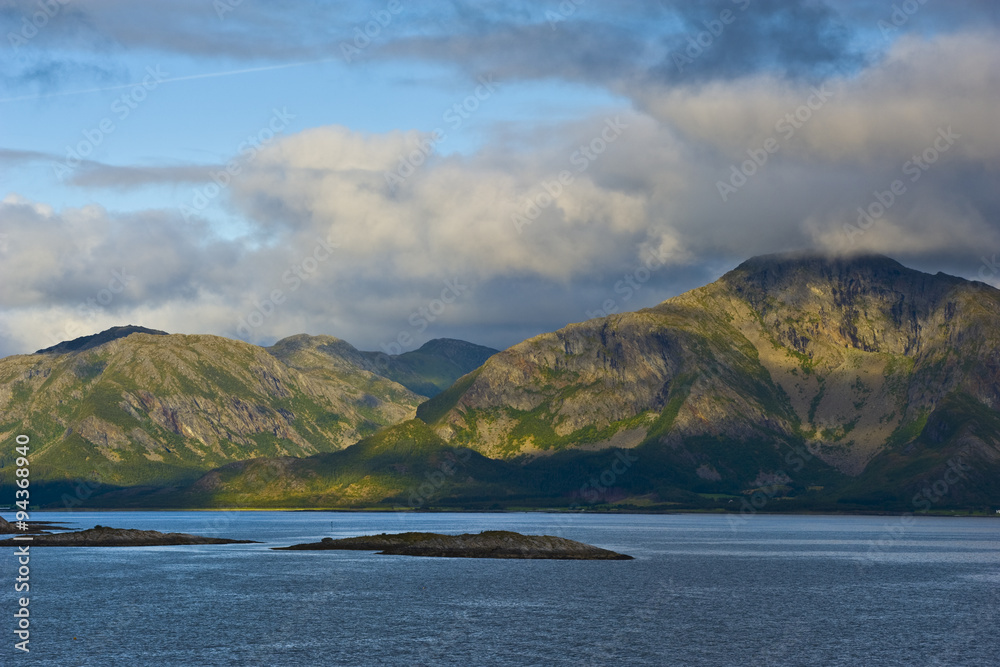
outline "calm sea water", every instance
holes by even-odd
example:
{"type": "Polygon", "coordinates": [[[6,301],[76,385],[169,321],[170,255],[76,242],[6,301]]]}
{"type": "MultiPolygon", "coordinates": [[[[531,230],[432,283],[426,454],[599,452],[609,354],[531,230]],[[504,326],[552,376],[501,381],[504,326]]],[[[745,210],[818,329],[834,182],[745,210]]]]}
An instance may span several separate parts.
{"type": "Polygon", "coordinates": [[[13,649],[14,549],[0,552],[0,612],[7,619],[0,664],[11,665],[458,665],[1000,665],[1000,519],[921,518],[907,524],[897,517],[733,517],[696,515],[410,514],[288,512],[36,513],[38,519],[67,521],[80,529],[99,524],[261,540],[261,545],[135,548],[34,548],[31,557],[31,654],[13,649]],[[268,547],[369,533],[406,531],[477,532],[488,528],[567,537],[633,555],[636,561],[518,561],[397,557],[357,552],[272,552],[268,547]]]}

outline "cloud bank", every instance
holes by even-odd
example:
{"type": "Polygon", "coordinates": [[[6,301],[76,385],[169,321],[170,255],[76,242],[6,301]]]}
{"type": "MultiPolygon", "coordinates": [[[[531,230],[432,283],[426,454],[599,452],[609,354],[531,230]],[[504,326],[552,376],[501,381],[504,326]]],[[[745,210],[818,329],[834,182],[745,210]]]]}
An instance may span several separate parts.
{"type": "MultiPolygon", "coordinates": [[[[604,312],[639,308],[713,279],[748,256],[807,246],[842,253],[881,251],[913,266],[997,282],[988,261],[1000,248],[1000,139],[993,117],[1000,103],[1000,37],[993,5],[956,2],[941,31],[922,29],[943,15],[928,2],[899,25],[864,5],[741,1],[699,5],[628,2],[611,7],[566,3],[550,11],[499,3],[418,12],[364,53],[373,61],[417,60],[450,65],[474,86],[483,73],[495,74],[501,94],[525,81],[551,79],[604,88],[623,99],[616,108],[590,109],[569,122],[496,127],[476,151],[452,153],[434,132],[407,128],[377,133],[328,123],[280,136],[247,159],[228,156],[239,170],[221,177],[227,166],[86,163],[65,186],[96,192],[171,188],[179,193],[177,207],[118,211],[96,205],[62,209],[9,192],[0,205],[0,301],[5,354],[32,350],[125,321],[181,332],[210,332],[262,343],[303,331],[341,336],[368,350],[450,334],[501,347],[542,331],[604,312]],[[240,220],[247,232],[237,236],[217,234],[211,212],[217,209],[240,220]],[[184,208],[201,191],[212,208],[184,208]]],[[[204,10],[204,4],[180,3],[153,40],[137,26],[141,10],[131,3],[106,2],[84,10],[90,22],[74,23],[73,38],[94,45],[134,45],[143,35],[147,49],[235,58],[288,58],[328,54],[357,24],[311,22],[299,42],[278,43],[302,19],[247,2],[221,18],[223,39],[195,43],[198,30],[181,18],[204,10]],[[252,51],[248,35],[262,37],[252,51]]],[[[0,169],[55,158],[27,150],[0,150],[0,169]]]]}

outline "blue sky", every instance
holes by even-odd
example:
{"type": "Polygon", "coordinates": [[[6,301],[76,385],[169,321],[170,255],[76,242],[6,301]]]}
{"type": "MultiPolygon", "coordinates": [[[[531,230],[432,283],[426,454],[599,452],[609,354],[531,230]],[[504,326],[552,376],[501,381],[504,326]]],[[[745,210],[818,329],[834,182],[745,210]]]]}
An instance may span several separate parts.
{"type": "Polygon", "coordinates": [[[128,321],[180,333],[214,333],[264,345],[292,333],[331,334],[365,349],[411,348],[432,337],[453,336],[499,347],[604,312],[642,308],[714,279],[750,255],[800,248],[888,254],[914,267],[999,283],[993,253],[1000,253],[996,183],[1000,143],[993,119],[999,96],[998,6],[989,2],[919,3],[722,0],[707,2],[316,2],[280,6],[249,0],[151,2],[6,0],[0,7],[5,66],[0,91],[0,354],[22,353],[128,321]],[[898,179],[905,190],[869,224],[862,214],[898,179]],[[911,179],[906,163],[923,155],[935,157],[911,179]],[[462,286],[453,302],[439,300],[448,284],[462,286]],[[116,291],[108,287],[123,270],[128,280],[116,291]]]}
{"type": "MultiPolygon", "coordinates": [[[[474,84],[437,64],[347,63],[341,58],[302,64],[275,63],[246,67],[246,63],[219,61],[214,68],[174,56],[144,60],[122,77],[125,83],[80,82],[57,92],[39,84],[38,91],[10,95],[4,103],[4,148],[53,154],[63,164],[81,144],[95,144],[88,136],[100,139],[86,159],[123,166],[214,165],[229,160],[243,140],[260,130],[276,108],[295,116],[285,133],[333,124],[375,134],[401,130],[447,130],[447,139],[438,144],[437,152],[471,154],[485,145],[492,127],[522,124],[529,127],[541,120],[554,123],[579,117],[583,109],[620,106],[623,100],[602,88],[557,80],[510,83],[509,90],[482,103],[468,119],[447,113],[463,101],[474,84]],[[164,82],[136,95],[135,91],[147,75],[147,67],[164,76],[164,82]],[[106,135],[99,126],[104,119],[110,119],[115,129],[106,135]],[[464,122],[457,128],[447,120],[457,117],[464,122]]],[[[9,174],[8,188],[29,198],[61,207],[97,203],[111,208],[172,207],[192,188],[158,187],[130,193],[114,188],[98,191],[69,187],[52,162],[36,161],[24,172],[9,174]]],[[[221,206],[206,214],[221,222],[233,218],[221,206]]]]}

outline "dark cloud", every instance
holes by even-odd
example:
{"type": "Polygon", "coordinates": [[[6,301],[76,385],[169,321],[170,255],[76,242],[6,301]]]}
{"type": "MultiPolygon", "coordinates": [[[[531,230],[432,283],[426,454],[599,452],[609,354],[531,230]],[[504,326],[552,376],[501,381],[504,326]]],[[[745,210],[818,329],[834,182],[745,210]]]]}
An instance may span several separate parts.
{"type": "MultiPolygon", "coordinates": [[[[532,4],[458,0],[424,5],[403,2],[401,12],[389,16],[382,0],[359,2],[319,2],[290,6],[246,0],[240,3],[189,0],[152,4],[114,0],[86,5],[69,4],[20,50],[22,62],[9,73],[9,86],[32,82],[56,85],[85,76],[98,79],[121,75],[116,60],[133,51],[259,62],[275,62],[342,56],[343,45],[353,45],[358,32],[377,14],[390,17],[358,55],[359,59],[422,59],[458,67],[471,73],[494,72],[506,80],[560,78],[617,88],[626,81],[677,82],[735,78],[768,71],[793,78],[817,79],[837,73],[854,72],[904,34],[947,31],[998,24],[999,5],[981,0],[923,4],[884,40],[877,22],[892,20],[893,6],[851,1],[787,0],[713,0],[706,2],[640,1],[532,4]],[[704,40],[692,59],[688,39],[704,40]],[[731,23],[721,25],[722,12],[730,12],[731,23]],[[677,56],[691,59],[678,66],[677,56]],[[47,61],[32,60],[49,53],[47,61]]],[[[0,14],[0,24],[12,30],[37,9],[34,2],[19,0],[0,14]]]]}
{"type": "Polygon", "coordinates": [[[850,19],[852,24],[860,29],[870,30],[881,41],[891,40],[906,32],[916,32],[920,34],[929,34],[967,29],[975,27],[1000,26],[1000,5],[993,0],[951,0],[945,4],[928,0],[916,0],[917,7],[900,0],[893,2],[871,2],[867,0],[837,0],[828,4],[850,19]]]}
{"type": "Polygon", "coordinates": [[[373,55],[382,58],[416,57],[459,65],[471,72],[495,72],[506,80],[557,78],[605,85],[615,89],[626,81],[667,82],[734,78],[760,72],[770,72],[795,78],[819,79],[834,73],[856,71],[868,58],[854,42],[853,25],[830,6],[809,0],[716,0],[706,3],[625,3],[615,6],[612,19],[606,13],[597,17],[583,10],[563,16],[552,10],[528,20],[513,21],[467,12],[444,31],[393,38],[373,49],[373,55]]]}
{"type": "Polygon", "coordinates": [[[10,92],[20,92],[31,91],[42,97],[65,90],[69,87],[79,87],[83,81],[88,85],[95,85],[99,86],[117,84],[128,81],[128,70],[109,61],[97,63],[80,60],[57,59],[47,56],[39,58],[32,58],[18,66],[9,67],[3,78],[4,88],[10,92]]]}
{"type": "Polygon", "coordinates": [[[11,166],[20,164],[52,159],[52,155],[36,151],[30,151],[0,148],[0,165],[11,166]]]}
{"type": "Polygon", "coordinates": [[[224,168],[222,165],[133,166],[117,166],[90,161],[84,163],[72,173],[67,181],[75,186],[120,189],[128,189],[149,185],[192,183],[210,182],[212,173],[224,168]]]}
{"type": "Polygon", "coordinates": [[[484,34],[474,31],[443,35],[405,37],[391,41],[374,52],[383,59],[416,57],[458,65],[475,74],[493,72],[502,80],[537,79],[554,78],[607,83],[623,77],[628,78],[635,74],[635,62],[641,59],[646,47],[641,36],[614,25],[580,21],[559,25],[555,31],[547,24],[501,24],[484,34]]]}
{"type": "Polygon", "coordinates": [[[126,190],[151,185],[172,185],[188,183],[202,183],[211,181],[212,173],[224,169],[224,165],[181,165],[165,166],[111,165],[91,160],[81,160],[72,167],[66,165],[64,156],[35,151],[30,151],[0,148],[0,168],[20,165],[44,163],[56,172],[64,175],[64,182],[77,187],[119,189],[126,190]]]}
{"type": "Polygon", "coordinates": [[[865,63],[865,56],[852,41],[853,33],[846,21],[830,6],[808,0],[715,0],[711,2],[671,4],[683,25],[680,31],[665,35],[661,38],[669,53],[661,63],[650,70],[649,75],[654,81],[669,82],[736,78],[760,72],[769,72],[784,76],[817,80],[836,74],[855,70],[865,63]]]}

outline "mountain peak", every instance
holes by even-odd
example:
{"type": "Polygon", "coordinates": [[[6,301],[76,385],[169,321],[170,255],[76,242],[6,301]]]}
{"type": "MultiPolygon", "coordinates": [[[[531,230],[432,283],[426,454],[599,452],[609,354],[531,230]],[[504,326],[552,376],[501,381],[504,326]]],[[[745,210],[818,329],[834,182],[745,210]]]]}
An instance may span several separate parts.
{"type": "Polygon", "coordinates": [[[905,300],[907,306],[923,311],[934,307],[958,286],[972,284],[967,280],[939,272],[934,275],[906,267],[895,260],[879,254],[831,255],[815,252],[791,252],[754,257],[744,262],[721,278],[719,282],[749,302],[760,312],[773,309],[776,303],[796,305],[817,299],[831,299],[838,307],[855,303],[859,299],[876,298],[890,304],[905,300]]]}
{"type": "Polygon", "coordinates": [[[837,275],[878,273],[883,276],[891,274],[900,275],[908,273],[917,274],[922,273],[906,267],[890,257],[874,253],[863,253],[847,255],[828,254],[818,251],[802,250],[761,255],[747,259],[726,275],[741,280],[749,278],[761,278],[767,275],[782,276],[803,273],[826,277],[837,275]]]}
{"type": "Polygon", "coordinates": [[[484,355],[483,360],[489,356],[498,352],[498,350],[466,341],[452,338],[436,338],[426,342],[417,349],[416,352],[445,354],[447,356],[453,356],[459,353],[484,355]]]}
{"type": "Polygon", "coordinates": [[[130,335],[134,333],[142,333],[154,335],[170,335],[166,332],[129,324],[130,325],[113,327],[98,333],[81,337],[68,341],[64,341],[50,347],[38,350],[35,354],[62,354],[87,350],[130,335]]]}

